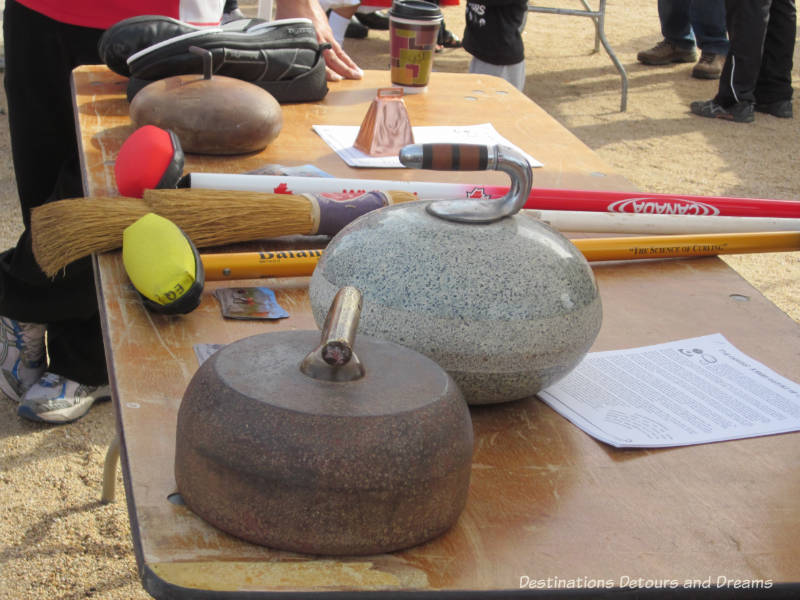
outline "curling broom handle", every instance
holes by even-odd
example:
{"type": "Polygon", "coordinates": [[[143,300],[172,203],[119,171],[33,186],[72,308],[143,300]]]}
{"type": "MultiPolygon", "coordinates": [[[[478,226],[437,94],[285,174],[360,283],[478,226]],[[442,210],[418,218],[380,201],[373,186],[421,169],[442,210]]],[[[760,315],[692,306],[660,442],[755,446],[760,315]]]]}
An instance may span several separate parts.
{"type": "MultiPolygon", "coordinates": [[[[524,207],[529,209],[668,214],[800,218],[800,201],[683,195],[629,192],[533,188],[524,207]]],[[[381,190],[411,191],[421,199],[455,199],[484,194],[493,197],[502,196],[508,191],[508,187],[483,185],[337,178],[232,174],[190,173],[184,177],[184,185],[194,188],[201,188],[256,191],[278,193],[308,193],[337,194],[381,190]]]]}
{"type": "MultiPolygon", "coordinates": [[[[571,240],[589,262],[600,261],[714,256],[721,254],[736,254],[795,251],[800,249],[800,232],[770,232],[766,233],[715,234],[709,235],[646,236],[609,238],[580,238],[571,240]]],[[[205,254],[201,256],[207,280],[225,280],[272,277],[304,276],[312,273],[323,250],[313,249],[309,250],[288,250],[282,251],[205,254]]]]}

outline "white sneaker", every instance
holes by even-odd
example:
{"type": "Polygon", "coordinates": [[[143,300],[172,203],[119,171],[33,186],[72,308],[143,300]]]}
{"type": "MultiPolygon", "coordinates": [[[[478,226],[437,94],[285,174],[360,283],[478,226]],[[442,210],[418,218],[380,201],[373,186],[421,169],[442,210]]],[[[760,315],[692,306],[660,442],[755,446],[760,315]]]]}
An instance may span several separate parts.
{"type": "Polygon", "coordinates": [[[4,317],[0,317],[0,391],[10,398],[18,402],[26,391],[41,377],[45,370],[45,346],[44,342],[45,326],[40,324],[32,323],[25,323],[4,317]]]}
{"type": "Polygon", "coordinates": [[[66,423],[74,421],[85,415],[96,400],[110,396],[109,385],[97,386],[87,386],[52,373],[45,373],[24,395],[18,408],[18,415],[29,420],[53,423],[66,423]]]}

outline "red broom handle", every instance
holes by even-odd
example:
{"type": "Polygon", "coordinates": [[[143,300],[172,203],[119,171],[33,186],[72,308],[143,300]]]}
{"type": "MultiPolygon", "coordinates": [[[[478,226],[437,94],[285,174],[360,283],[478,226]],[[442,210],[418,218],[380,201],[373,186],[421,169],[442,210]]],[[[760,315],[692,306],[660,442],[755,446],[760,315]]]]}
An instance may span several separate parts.
{"type": "MultiPolygon", "coordinates": [[[[644,193],[565,189],[533,188],[525,205],[528,209],[629,213],[792,218],[800,218],[800,201],[644,193]]],[[[184,186],[189,187],[286,193],[320,193],[341,199],[356,196],[370,190],[392,190],[413,192],[421,199],[451,199],[475,197],[500,197],[508,191],[508,187],[474,184],[311,177],[233,174],[192,173],[184,177],[184,186]]]]}
{"type": "Polygon", "coordinates": [[[572,210],[602,212],[662,214],[703,215],[800,218],[800,201],[730,197],[721,197],[649,193],[534,188],[524,208],[559,210],[572,210]]]}

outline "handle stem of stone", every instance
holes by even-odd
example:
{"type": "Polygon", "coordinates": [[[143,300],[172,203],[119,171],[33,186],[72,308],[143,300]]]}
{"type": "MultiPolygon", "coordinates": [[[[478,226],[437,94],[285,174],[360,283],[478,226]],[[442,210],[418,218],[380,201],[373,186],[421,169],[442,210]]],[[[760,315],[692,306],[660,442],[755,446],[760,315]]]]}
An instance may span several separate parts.
{"type": "Polygon", "coordinates": [[[490,223],[515,214],[522,208],[527,200],[532,188],[532,169],[524,156],[514,149],[503,145],[441,144],[413,144],[404,147],[399,154],[399,161],[406,167],[439,170],[498,170],[507,173],[511,180],[509,191],[503,197],[495,199],[475,199],[441,200],[431,202],[426,208],[431,215],[450,221],[469,223],[490,223]]]}
{"type": "Polygon", "coordinates": [[[203,73],[204,79],[209,80],[212,78],[212,70],[213,56],[210,50],[205,49],[195,46],[189,46],[188,51],[201,57],[203,65],[203,73]]]}
{"type": "Polygon", "coordinates": [[[353,350],[354,343],[362,306],[362,293],[356,288],[349,285],[340,289],[334,297],[324,323],[319,346],[305,357],[300,366],[300,371],[311,378],[333,381],[352,381],[363,377],[365,373],[364,367],[353,350]]]}

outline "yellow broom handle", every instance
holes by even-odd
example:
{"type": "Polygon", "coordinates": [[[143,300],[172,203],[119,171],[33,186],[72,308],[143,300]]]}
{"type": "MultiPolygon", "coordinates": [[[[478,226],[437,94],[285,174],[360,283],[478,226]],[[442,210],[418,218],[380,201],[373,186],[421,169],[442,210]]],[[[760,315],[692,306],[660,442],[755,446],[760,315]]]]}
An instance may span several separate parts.
{"type": "Polygon", "coordinates": [[[791,251],[800,249],[800,232],[767,232],[761,233],[712,234],[702,235],[672,235],[573,239],[571,240],[584,255],[588,261],[597,261],[710,256],[722,254],[743,254],[769,252],[791,251]]]}
{"type": "MultiPolygon", "coordinates": [[[[711,256],[721,254],[740,254],[795,251],[800,249],[800,232],[769,232],[764,233],[711,234],[705,235],[671,235],[595,238],[579,238],[571,240],[589,261],[598,261],[711,256]]],[[[201,255],[207,280],[229,280],[268,277],[283,277],[311,275],[323,250],[289,250],[269,252],[251,252],[201,255]]]]}
{"type": "Polygon", "coordinates": [[[230,280],[269,277],[285,277],[311,275],[322,253],[320,249],[309,249],[307,250],[289,250],[266,252],[253,252],[206,254],[201,255],[206,280],[230,280]]]}

